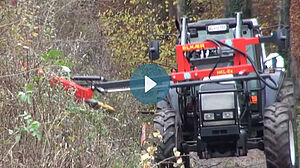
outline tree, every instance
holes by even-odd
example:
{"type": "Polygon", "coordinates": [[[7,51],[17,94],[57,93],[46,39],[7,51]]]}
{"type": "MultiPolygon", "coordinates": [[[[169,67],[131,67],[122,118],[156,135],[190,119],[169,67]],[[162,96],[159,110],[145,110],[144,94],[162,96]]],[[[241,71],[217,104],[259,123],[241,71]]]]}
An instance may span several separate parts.
{"type": "Polygon", "coordinates": [[[180,18],[187,14],[187,7],[186,0],[178,0],[177,7],[177,19],[180,20],[180,18]]]}
{"type": "MultiPolygon", "coordinates": [[[[280,0],[278,1],[279,11],[279,20],[278,24],[279,28],[286,27],[290,27],[289,11],[290,5],[290,0],[280,0]]],[[[290,65],[290,45],[288,45],[283,47],[279,46],[278,48],[278,52],[285,57],[287,65],[290,65]]],[[[288,31],[287,36],[287,43],[285,44],[290,44],[290,34],[288,31]]]]}
{"type": "Polygon", "coordinates": [[[299,23],[300,11],[299,0],[291,0],[290,3],[290,21],[291,39],[291,55],[292,63],[291,65],[292,73],[294,73],[294,78],[296,78],[296,83],[299,84],[300,82],[300,69],[298,68],[296,68],[300,66],[300,27],[299,23]]]}
{"type": "Polygon", "coordinates": [[[243,13],[243,17],[246,18],[251,18],[252,14],[251,10],[252,8],[252,0],[227,0],[226,3],[227,9],[226,7],[226,12],[225,17],[233,17],[235,16],[235,12],[239,12],[242,11],[243,13]]]}

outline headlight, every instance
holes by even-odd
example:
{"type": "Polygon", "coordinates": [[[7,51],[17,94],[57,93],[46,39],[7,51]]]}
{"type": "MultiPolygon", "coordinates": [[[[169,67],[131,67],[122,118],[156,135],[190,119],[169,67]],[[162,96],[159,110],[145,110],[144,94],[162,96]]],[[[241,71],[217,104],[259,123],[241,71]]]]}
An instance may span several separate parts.
{"type": "Polygon", "coordinates": [[[202,110],[220,110],[229,109],[233,109],[235,108],[234,97],[234,93],[232,92],[226,92],[224,93],[215,93],[205,94],[201,94],[201,98],[202,110]]]}
{"type": "Polygon", "coordinates": [[[222,114],[222,118],[225,119],[233,119],[233,112],[223,112],[222,114]]]}
{"type": "Polygon", "coordinates": [[[204,113],[204,120],[214,120],[214,118],[215,120],[214,113],[204,113]]]}

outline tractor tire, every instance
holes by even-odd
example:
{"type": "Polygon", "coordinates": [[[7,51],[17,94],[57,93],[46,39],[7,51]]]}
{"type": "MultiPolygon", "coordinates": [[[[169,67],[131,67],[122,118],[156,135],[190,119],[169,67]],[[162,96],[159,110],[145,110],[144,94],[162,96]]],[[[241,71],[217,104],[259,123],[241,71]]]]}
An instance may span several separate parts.
{"type": "MultiPolygon", "coordinates": [[[[296,99],[295,100],[294,89],[294,85],[292,79],[289,78],[285,79],[278,94],[276,102],[282,102],[287,104],[291,107],[289,108],[295,109],[296,99]]],[[[297,111],[295,110],[293,110],[293,118],[296,118],[297,116],[297,111]]]]}
{"type": "MultiPolygon", "coordinates": [[[[162,141],[158,142],[157,147],[157,149],[155,157],[156,162],[159,162],[171,157],[174,156],[173,151],[173,147],[174,149],[176,145],[176,141],[175,132],[176,134],[175,125],[175,120],[176,114],[174,110],[170,109],[159,109],[155,115],[154,122],[154,126],[160,133],[162,137],[162,141]]],[[[170,167],[171,165],[166,164],[162,164],[166,167],[170,167]]]]}
{"type": "MultiPolygon", "coordinates": [[[[164,168],[173,168],[173,162],[176,162],[176,158],[175,160],[173,150],[176,147],[180,152],[180,147],[176,146],[176,145],[180,143],[179,140],[180,138],[175,134],[179,132],[179,130],[176,131],[176,124],[178,124],[176,121],[176,114],[175,109],[174,111],[166,100],[163,100],[165,104],[163,108],[157,108],[157,111],[154,117],[154,126],[160,133],[162,137],[162,140],[159,140],[156,145],[157,145],[157,150],[155,154],[155,159],[156,163],[158,163],[164,161],[163,163],[159,164],[159,167],[164,168]],[[172,158],[173,159],[168,159],[168,158],[172,158]]],[[[183,158],[183,159],[185,166],[185,168],[189,168],[189,157],[187,156],[183,158]]]]}
{"type": "Polygon", "coordinates": [[[289,107],[287,103],[277,102],[272,105],[266,108],[264,115],[264,147],[266,158],[267,168],[298,168],[297,147],[298,149],[297,140],[297,129],[296,120],[292,117],[293,109],[289,107]]]}

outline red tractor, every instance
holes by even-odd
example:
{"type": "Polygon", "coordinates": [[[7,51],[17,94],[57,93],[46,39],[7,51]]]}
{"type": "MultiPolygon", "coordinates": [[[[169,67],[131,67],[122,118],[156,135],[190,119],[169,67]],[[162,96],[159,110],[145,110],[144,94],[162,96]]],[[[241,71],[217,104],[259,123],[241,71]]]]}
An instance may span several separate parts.
{"type": "MultiPolygon", "coordinates": [[[[154,118],[154,126],[162,136],[162,141],[158,145],[155,159],[158,163],[174,156],[173,151],[174,147],[183,154],[188,154],[195,151],[200,158],[210,158],[236,156],[246,156],[249,149],[259,149],[265,151],[267,168],[298,168],[297,147],[297,132],[295,103],[293,85],[292,81],[287,77],[285,71],[274,66],[270,68],[265,66],[266,59],[263,43],[272,42],[278,45],[285,45],[285,31],[278,31],[267,37],[261,36],[261,32],[256,19],[241,19],[241,14],[237,13],[236,18],[205,20],[189,23],[187,18],[183,18],[180,30],[180,44],[176,45],[177,67],[170,75],[170,88],[169,93],[165,99],[157,103],[157,111],[154,118]]],[[[104,81],[102,77],[78,76],[72,79],[90,81],[90,88],[86,90],[75,83],[79,98],[90,99],[94,90],[104,93],[128,90],[129,81],[104,81]]],[[[155,60],[159,58],[159,41],[152,41],[150,45],[150,59],[155,60]]],[[[187,155],[184,159],[185,167],[189,167],[189,159],[187,155]]],[[[160,167],[172,167],[173,164],[161,163],[160,167]]]]}
{"type": "MultiPolygon", "coordinates": [[[[156,160],[160,161],[172,156],[174,146],[182,153],[187,154],[192,151],[197,152],[200,158],[210,158],[234,156],[246,156],[249,149],[257,148],[265,151],[267,167],[272,168],[298,167],[297,150],[297,131],[295,104],[293,85],[292,81],[287,78],[284,71],[275,67],[268,69],[265,65],[266,59],[263,43],[272,42],[281,45],[285,45],[284,31],[279,31],[268,37],[262,37],[256,19],[241,20],[241,14],[237,12],[237,17],[224,19],[204,20],[192,23],[187,23],[187,19],[183,18],[181,30],[181,44],[176,46],[178,69],[173,71],[170,77],[173,82],[169,94],[165,100],[158,103],[154,122],[155,126],[163,136],[163,140],[158,146],[156,160]]],[[[157,52],[150,53],[150,58],[158,58],[157,52]]],[[[189,168],[189,159],[185,158],[185,166],[189,168]]]]}

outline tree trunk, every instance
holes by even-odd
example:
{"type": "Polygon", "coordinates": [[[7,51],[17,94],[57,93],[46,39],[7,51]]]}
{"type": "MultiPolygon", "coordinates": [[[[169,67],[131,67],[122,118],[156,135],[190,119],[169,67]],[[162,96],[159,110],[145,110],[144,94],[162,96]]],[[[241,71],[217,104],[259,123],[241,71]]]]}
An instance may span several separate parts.
{"type": "Polygon", "coordinates": [[[293,75],[297,84],[299,84],[300,82],[300,39],[300,26],[299,22],[300,18],[300,0],[291,0],[290,5],[290,21],[291,39],[291,55],[292,63],[290,68],[293,75]]]}
{"type": "Polygon", "coordinates": [[[226,10],[225,17],[235,17],[235,12],[242,12],[243,14],[243,18],[251,18],[252,14],[251,10],[252,8],[252,0],[227,0],[226,3],[226,10]]]}
{"type": "Polygon", "coordinates": [[[243,18],[251,18],[252,16],[252,0],[245,0],[244,2],[244,6],[242,10],[243,14],[243,18]]]}
{"type": "MultiPolygon", "coordinates": [[[[277,25],[281,28],[282,27],[290,27],[290,21],[289,16],[290,18],[289,12],[290,4],[290,0],[280,0],[278,1],[279,7],[279,25],[277,25]]],[[[291,61],[290,56],[290,45],[286,45],[288,46],[278,48],[278,52],[284,57],[286,61],[287,67],[289,67],[291,61]]],[[[287,36],[287,44],[290,44],[290,33],[288,33],[287,36]]],[[[289,69],[288,72],[290,72],[289,69]]]]}
{"type": "Polygon", "coordinates": [[[169,0],[169,19],[173,19],[176,18],[177,14],[176,5],[173,4],[174,0],[169,0]]]}
{"type": "Polygon", "coordinates": [[[180,21],[181,18],[187,14],[187,9],[186,0],[178,0],[177,7],[177,19],[180,21]]]}
{"type": "MultiPolygon", "coordinates": [[[[158,20],[163,21],[169,20],[168,19],[169,14],[166,9],[167,8],[169,8],[169,6],[166,7],[166,1],[158,0],[151,0],[152,8],[154,8],[156,13],[158,13],[158,20]],[[159,7],[160,6],[162,7],[159,7]]],[[[169,2],[168,0],[167,3],[169,2]]]]}

